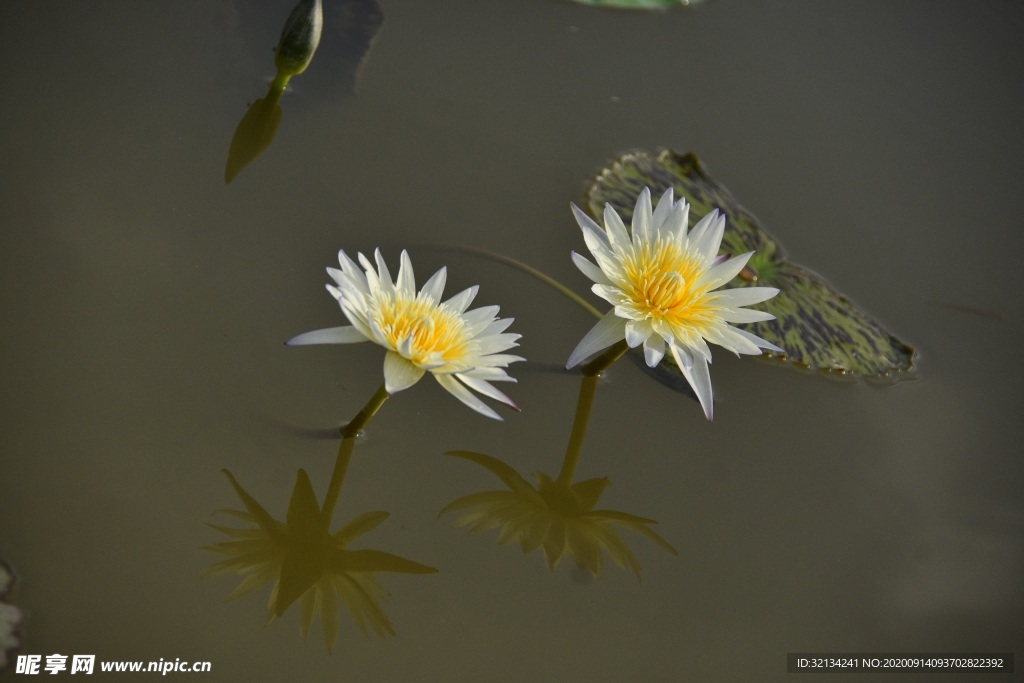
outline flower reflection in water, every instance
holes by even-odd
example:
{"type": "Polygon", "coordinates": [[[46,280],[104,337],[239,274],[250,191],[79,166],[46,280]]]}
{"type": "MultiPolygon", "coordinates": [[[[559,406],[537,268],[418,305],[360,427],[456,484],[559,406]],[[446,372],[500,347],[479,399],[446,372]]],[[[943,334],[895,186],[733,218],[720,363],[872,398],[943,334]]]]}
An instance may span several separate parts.
{"type": "Polygon", "coordinates": [[[619,511],[593,509],[611,481],[605,477],[570,483],[555,479],[542,472],[535,473],[537,486],[532,485],[510,466],[490,456],[466,451],[456,451],[447,454],[475,462],[493,473],[507,486],[508,490],[485,491],[464,496],[447,505],[440,513],[461,512],[455,523],[473,531],[484,531],[499,528],[498,543],[517,541],[525,554],[542,546],[549,570],[554,571],[567,552],[579,567],[589,570],[594,576],[599,575],[603,566],[602,549],[606,552],[619,567],[632,570],[640,578],[641,568],[633,553],[618,531],[618,527],[626,528],[647,537],[672,554],[678,554],[671,545],[648,526],[656,521],[619,511]]]}
{"type": "MultiPolygon", "coordinates": [[[[579,566],[597,577],[603,566],[602,550],[606,552],[619,567],[632,570],[640,580],[641,568],[630,548],[619,534],[619,528],[625,528],[645,536],[675,556],[676,550],[650,527],[656,521],[619,511],[594,509],[604,491],[612,483],[605,476],[572,483],[572,478],[580,455],[600,368],[592,374],[585,369],[572,433],[560,473],[555,479],[544,473],[535,473],[537,486],[532,485],[514,469],[496,458],[476,452],[454,451],[446,454],[474,462],[496,475],[509,489],[474,493],[458,499],[444,507],[439,514],[462,512],[455,522],[476,532],[499,528],[498,543],[517,541],[525,554],[542,546],[549,570],[553,572],[567,552],[579,566]]],[[[624,345],[611,353],[621,355],[624,345]]],[[[602,355],[598,362],[608,362],[602,355]]]]}
{"type": "MultiPolygon", "coordinates": [[[[230,472],[224,471],[246,509],[223,511],[253,525],[245,528],[210,525],[234,539],[209,546],[205,549],[228,557],[208,570],[213,575],[237,573],[244,577],[240,585],[229,595],[231,600],[273,582],[268,608],[268,621],[280,616],[296,601],[300,601],[302,636],[306,637],[315,615],[319,614],[326,646],[331,650],[338,631],[338,603],[344,606],[364,633],[370,628],[380,636],[395,635],[392,625],[379,604],[388,596],[376,575],[381,572],[421,574],[434,573],[436,569],[386,552],[368,549],[348,550],[348,545],[380,524],[389,516],[385,511],[369,512],[359,516],[333,533],[329,532],[330,512],[334,507],[329,494],[323,510],[319,505],[307,473],[299,469],[285,521],[276,520],[240,486],[230,472]]],[[[346,439],[339,454],[339,464],[346,447],[350,456],[352,440],[346,439]]]]}

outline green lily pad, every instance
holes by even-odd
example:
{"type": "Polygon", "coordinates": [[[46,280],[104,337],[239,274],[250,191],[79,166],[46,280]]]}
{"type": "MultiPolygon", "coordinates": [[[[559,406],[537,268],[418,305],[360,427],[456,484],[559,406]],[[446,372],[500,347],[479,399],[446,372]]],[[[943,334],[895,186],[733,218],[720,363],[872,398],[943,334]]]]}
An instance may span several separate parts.
{"type": "Polygon", "coordinates": [[[610,203],[628,225],[639,193],[647,185],[655,199],[671,186],[677,195],[691,204],[690,225],[716,207],[728,217],[721,251],[733,255],[755,251],[744,271],[732,282],[730,286],[773,286],[780,290],[777,296],[756,306],[775,315],[777,320],[746,325],[745,329],[786,350],[784,355],[769,355],[791,364],[832,374],[896,381],[913,373],[914,349],[893,335],[820,276],[805,267],[787,260],[781,245],[761,227],[756,218],[739,204],[727,189],[712,178],[695,155],[664,150],[655,155],[642,151],[624,155],[599,174],[587,194],[591,215],[601,216],[606,203],[610,203]]]}
{"type": "Polygon", "coordinates": [[[663,9],[678,6],[687,6],[692,4],[696,4],[703,0],[571,0],[579,4],[627,9],[663,9]]]}

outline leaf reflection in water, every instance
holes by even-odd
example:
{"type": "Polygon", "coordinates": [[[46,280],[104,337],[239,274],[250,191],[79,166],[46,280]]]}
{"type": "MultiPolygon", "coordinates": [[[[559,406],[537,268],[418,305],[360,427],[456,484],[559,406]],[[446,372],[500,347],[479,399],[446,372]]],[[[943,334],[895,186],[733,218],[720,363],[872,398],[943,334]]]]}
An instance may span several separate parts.
{"type": "MultiPolygon", "coordinates": [[[[324,26],[322,0],[301,0],[292,11],[285,23],[275,53],[275,67],[277,72],[265,96],[251,103],[237,126],[230,145],[225,171],[225,183],[229,183],[268,148],[274,139],[282,117],[280,99],[292,77],[302,73],[308,68],[319,46],[324,26]]],[[[342,0],[329,8],[329,39],[334,40],[338,51],[333,62],[338,70],[331,76],[343,85],[346,90],[354,93],[371,47],[383,23],[383,14],[376,0],[342,0]]]]}
{"type": "MultiPolygon", "coordinates": [[[[209,575],[242,574],[243,580],[227,599],[239,597],[273,582],[268,605],[267,622],[282,615],[294,602],[300,601],[302,636],[306,638],[315,615],[319,614],[325,643],[330,651],[337,636],[339,603],[344,606],[364,633],[371,629],[379,636],[395,635],[394,628],[379,604],[388,597],[376,574],[383,572],[419,574],[436,573],[434,568],[379,550],[349,550],[348,545],[383,522],[390,515],[383,511],[363,513],[333,533],[328,530],[331,506],[320,507],[306,471],[299,469],[285,521],[276,520],[240,485],[230,472],[224,471],[246,509],[221,511],[251,525],[241,528],[209,524],[233,539],[205,547],[208,551],[228,557],[207,570],[209,575]]],[[[347,442],[350,456],[352,439],[345,439],[342,449],[347,442]]]]}
{"type": "Polygon", "coordinates": [[[484,491],[464,496],[448,504],[439,513],[461,512],[454,524],[468,527],[472,531],[485,531],[497,528],[499,545],[516,540],[525,554],[542,547],[549,571],[554,571],[567,552],[580,568],[588,570],[593,576],[599,575],[603,567],[602,551],[606,552],[619,567],[633,571],[640,581],[642,569],[631,549],[618,533],[621,527],[645,536],[675,556],[678,552],[649,526],[657,521],[619,511],[594,508],[611,481],[605,476],[573,483],[572,479],[580,456],[599,374],[626,350],[623,342],[585,368],[571,436],[559,474],[555,479],[542,472],[535,473],[536,487],[530,483],[509,465],[491,456],[471,451],[453,451],[446,454],[468,460],[488,469],[505,484],[507,490],[484,491]]]}

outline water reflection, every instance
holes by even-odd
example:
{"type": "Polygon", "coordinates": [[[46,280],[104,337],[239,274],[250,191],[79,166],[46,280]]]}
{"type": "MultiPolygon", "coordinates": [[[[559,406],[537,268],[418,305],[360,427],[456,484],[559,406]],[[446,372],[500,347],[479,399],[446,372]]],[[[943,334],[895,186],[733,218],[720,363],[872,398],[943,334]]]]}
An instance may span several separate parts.
{"type": "MultiPolygon", "coordinates": [[[[320,42],[324,24],[321,0],[300,0],[285,22],[275,53],[275,67],[277,72],[265,96],[251,103],[236,128],[229,150],[225,171],[225,182],[229,183],[248,165],[263,153],[273,141],[282,117],[280,100],[291,78],[304,72],[311,62],[320,42]]],[[[333,38],[340,44],[340,58],[333,62],[342,69],[335,75],[349,91],[354,92],[363,65],[370,48],[383,22],[383,14],[376,0],[343,0],[329,8],[335,18],[328,25],[335,29],[333,38]]]]}
{"type": "MultiPolygon", "coordinates": [[[[572,482],[580,457],[601,366],[593,365],[585,369],[569,443],[558,476],[553,478],[544,472],[535,473],[537,487],[531,484],[509,465],[491,456],[470,451],[453,451],[446,454],[474,462],[497,476],[509,489],[472,493],[451,502],[441,510],[440,515],[452,512],[461,513],[455,523],[476,532],[498,528],[498,544],[517,541],[525,554],[542,547],[548,569],[553,572],[566,554],[570,555],[580,569],[588,570],[596,578],[603,568],[602,551],[606,552],[619,567],[633,571],[640,580],[641,568],[633,552],[617,531],[620,527],[641,534],[675,556],[676,550],[650,527],[654,520],[615,510],[594,509],[605,490],[611,483],[607,476],[572,482]]],[[[616,348],[615,352],[620,355],[624,349],[616,348]]]]}
{"type": "Polygon", "coordinates": [[[318,502],[307,472],[299,469],[285,521],[276,520],[225,470],[246,510],[225,511],[251,525],[244,528],[211,525],[233,539],[209,546],[205,549],[228,557],[211,568],[210,574],[239,573],[245,578],[229,597],[238,597],[272,582],[268,621],[283,614],[294,603],[301,600],[301,630],[305,638],[315,615],[319,615],[329,651],[337,637],[339,601],[365,632],[370,628],[380,636],[394,635],[394,629],[378,603],[386,596],[375,574],[386,572],[421,574],[437,572],[431,567],[379,550],[348,550],[347,545],[383,522],[389,514],[380,510],[363,514],[333,533],[328,531],[357,438],[391,396],[412,386],[428,373],[433,374],[442,386],[467,406],[489,417],[501,418],[472,392],[515,406],[513,402],[490,383],[513,380],[503,368],[523,358],[502,353],[517,345],[519,335],[505,332],[513,320],[497,318],[497,305],[468,310],[479,289],[473,286],[442,302],[448,269],[439,269],[417,292],[412,261],[403,250],[397,277],[393,279],[380,251],[376,249],[373,262],[358,253],[359,266],[342,251],[338,253],[341,269],[327,269],[335,283],[327,286],[351,325],[312,331],[288,340],[289,345],[373,342],[387,349],[383,365],[384,383],[340,431],[339,450],[322,506],[318,502]]]}
{"type": "Polygon", "coordinates": [[[232,140],[225,170],[225,182],[229,183],[245,167],[261,154],[274,139],[282,114],[279,101],[289,80],[294,76],[305,71],[311,61],[320,41],[323,20],[321,0],[300,0],[289,16],[282,31],[275,53],[275,65],[277,73],[265,96],[251,103],[238,125],[232,140]]]}
{"type": "Polygon", "coordinates": [[[250,524],[243,528],[210,525],[233,539],[205,547],[210,551],[228,557],[208,570],[211,575],[238,573],[243,576],[242,583],[228,596],[231,600],[274,582],[268,604],[268,621],[281,616],[295,601],[300,601],[302,636],[306,638],[315,615],[319,615],[326,647],[330,650],[337,636],[339,603],[344,606],[364,633],[370,628],[379,636],[394,635],[392,624],[380,606],[387,594],[376,575],[385,572],[417,574],[436,573],[436,569],[384,551],[368,549],[350,550],[347,546],[385,521],[390,514],[382,510],[363,513],[334,532],[329,531],[332,515],[351,456],[355,437],[346,437],[342,441],[323,506],[318,503],[310,478],[303,469],[298,470],[285,521],[277,520],[241,486],[229,471],[223,470],[245,507],[245,511],[229,510],[222,511],[250,524]]]}

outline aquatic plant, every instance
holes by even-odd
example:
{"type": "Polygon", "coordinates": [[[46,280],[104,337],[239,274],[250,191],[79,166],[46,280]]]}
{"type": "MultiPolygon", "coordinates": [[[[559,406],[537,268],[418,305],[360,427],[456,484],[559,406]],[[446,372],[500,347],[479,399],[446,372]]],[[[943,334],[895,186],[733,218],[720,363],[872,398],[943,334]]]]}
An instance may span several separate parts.
{"type": "Polygon", "coordinates": [[[591,356],[624,339],[629,348],[643,346],[646,363],[651,367],[659,365],[667,350],[695,392],[709,421],[713,418],[712,389],[708,365],[712,361],[708,341],[739,354],[761,355],[763,349],[782,353],[778,346],[729,324],[772,320],[774,315],[743,307],[765,301],[779,292],[775,287],[754,287],[719,290],[742,271],[753,252],[727,258],[718,257],[726,219],[713,210],[687,231],[689,207],[683,198],[676,202],[669,187],[653,210],[649,188],[643,188],[636,202],[629,232],[611,204],[604,207],[604,230],[574,204],[570,205],[596,263],[573,251],[572,258],[577,267],[595,283],[591,290],[614,306],[584,337],[569,357],[566,368],[573,368],[591,356]]]}
{"type": "Polygon", "coordinates": [[[520,335],[505,332],[514,319],[497,319],[498,306],[489,306],[467,311],[478,291],[478,286],[471,287],[442,302],[441,298],[446,280],[446,268],[440,268],[417,293],[412,264],[407,252],[402,250],[397,278],[394,282],[378,248],[375,253],[376,267],[362,254],[357,254],[362,270],[342,251],[338,252],[341,269],[329,268],[328,272],[337,284],[327,286],[351,325],[318,330],[299,335],[287,341],[288,345],[373,342],[387,349],[384,364],[384,388],[389,396],[408,388],[430,372],[442,387],[470,408],[488,417],[500,420],[500,416],[471,392],[475,391],[518,410],[512,400],[493,386],[490,382],[515,382],[503,368],[523,357],[502,353],[516,346],[520,335]]]}
{"type": "Polygon", "coordinates": [[[619,528],[628,529],[647,537],[672,554],[678,554],[671,545],[649,527],[657,521],[614,510],[594,509],[604,491],[611,483],[607,477],[594,478],[574,483],[539,472],[533,474],[538,485],[533,485],[507,464],[486,454],[454,450],[446,454],[474,462],[492,472],[507,486],[507,490],[484,491],[467,495],[447,504],[439,514],[460,513],[454,523],[477,533],[498,528],[498,543],[518,542],[524,554],[542,547],[548,569],[553,572],[567,553],[582,568],[597,576],[603,569],[602,550],[621,568],[632,570],[640,579],[641,567],[629,546],[619,534],[619,528]]]}
{"type": "MultiPolygon", "coordinates": [[[[250,524],[243,528],[209,525],[234,539],[205,547],[209,551],[228,557],[207,570],[210,575],[237,573],[245,577],[228,599],[237,598],[268,584],[273,584],[268,603],[268,621],[281,616],[295,601],[300,601],[300,630],[305,639],[315,616],[319,616],[326,646],[330,651],[337,637],[339,603],[345,607],[356,623],[365,633],[369,627],[379,636],[394,635],[394,628],[379,604],[388,596],[376,575],[385,572],[420,574],[435,573],[436,569],[383,551],[367,549],[351,550],[349,544],[375,528],[389,516],[386,511],[365,512],[334,532],[329,532],[330,514],[340,489],[340,481],[329,491],[323,509],[318,503],[307,473],[299,469],[285,520],[276,520],[240,485],[229,471],[223,470],[246,509],[222,511],[250,524]]],[[[340,470],[342,478],[351,452],[350,444],[340,470]]]]}
{"type": "MultiPolygon", "coordinates": [[[[782,349],[783,353],[763,355],[790,365],[820,371],[830,375],[892,381],[913,377],[915,350],[884,327],[817,273],[788,259],[782,245],[762,227],[756,217],[735,199],[728,189],[711,176],[696,155],[664,150],[654,153],[643,151],[627,153],[602,170],[588,190],[589,214],[598,217],[609,203],[622,219],[630,220],[638,193],[648,186],[655,195],[671,188],[689,203],[691,215],[702,216],[716,209],[727,218],[721,246],[722,254],[737,256],[751,251],[755,252],[733,283],[737,287],[770,286],[779,288],[778,294],[758,307],[775,316],[775,320],[753,323],[746,329],[782,349]]],[[[651,371],[670,373],[679,372],[664,363],[651,371]]]]}
{"type": "Polygon", "coordinates": [[[598,576],[603,566],[602,551],[606,551],[618,567],[631,569],[640,580],[641,568],[629,546],[618,533],[619,528],[628,529],[647,537],[672,554],[676,554],[676,550],[648,526],[657,521],[619,511],[594,508],[610,482],[607,476],[572,482],[581,456],[599,375],[621,352],[616,345],[583,367],[580,390],[570,436],[558,475],[553,478],[541,471],[534,474],[537,483],[534,487],[512,467],[491,456],[471,451],[450,451],[447,455],[466,459],[488,469],[507,486],[507,490],[483,491],[462,497],[445,506],[438,515],[461,511],[455,523],[476,532],[499,528],[498,544],[517,540],[524,554],[542,547],[549,571],[554,571],[564,555],[569,554],[579,566],[598,576]]]}

